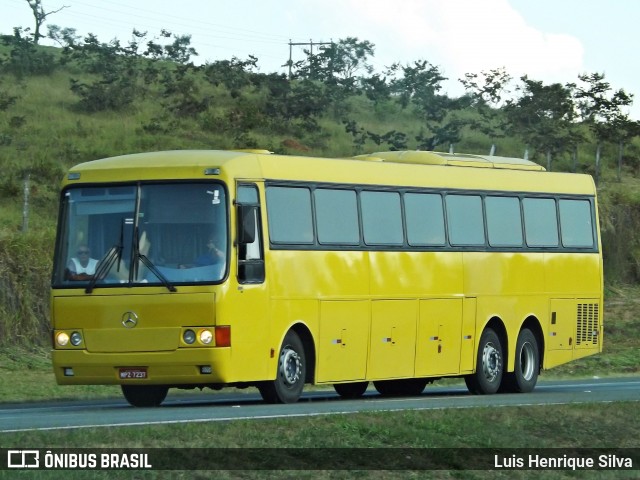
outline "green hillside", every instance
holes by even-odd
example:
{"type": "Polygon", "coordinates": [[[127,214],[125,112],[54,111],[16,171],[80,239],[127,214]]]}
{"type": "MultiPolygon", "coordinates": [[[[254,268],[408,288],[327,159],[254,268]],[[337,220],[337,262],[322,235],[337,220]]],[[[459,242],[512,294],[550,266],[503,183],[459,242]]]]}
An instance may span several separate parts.
{"type": "MultiPolygon", "coordinates": [[[[97,39],[71,42],[63,49],[37,47],[18,35],[5,38],[0,51],[0,285],[0,344],[46,345],[49,341],[48,288],[58,203],[59,182],[67,168],[75,164],[114,155],[155,150],[194,149],[264,148],[278,153],[343,157],[380,150],[430,148],[487,155],[494,143],[499,155],[521,157],[528,148],[529,158],[547,166],[547,152],[552,152],[552,170],[595,173],[596,132],[586,117],[554,117],[553,108],[529,115],[554,120],[541,123],[536,135],[515,123],[526,103],[510,102],[493,105],[478,93],[450,99],[440,88],[439,72],[427,63],[396,68],[395,77],[372,73],[351,77],[329,60],[345,57],[344,52],[330,52],[297,66],[295,78],[288,79],[281,75],[256,73],[255,59],[221,61],[197,67],[191,63],[187,39],[176,38],[154,49],[100,43],[97,39]],[[25,184],[28,188],[28,211],[25,215],[25,184]]],[[[620,179],[617,170],[618,144],[611,135],[603,143],[599,188],[607,281],[611,285],[637,282],[640,278],[640,243],[636,233],[640,226],[640,141],[627,135],[620,179]]],[[[546,90],[540,94],[529,84],[531,95],[551,95],[546,90]]],[[[351,43],[340,41],[346,52],[351,43]]]]}

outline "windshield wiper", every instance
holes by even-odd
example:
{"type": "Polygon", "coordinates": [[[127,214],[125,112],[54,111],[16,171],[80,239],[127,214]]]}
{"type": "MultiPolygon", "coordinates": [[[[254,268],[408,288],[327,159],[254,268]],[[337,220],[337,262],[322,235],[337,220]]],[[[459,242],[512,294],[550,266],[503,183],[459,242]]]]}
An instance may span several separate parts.
{"type": "Polygon", "coordinates": [[[134,260],[130,277],[130,283],[138,276],[138,267],[137,260],[141,261],[146,266],[148,270],[152,272],[170,292],[177,292],[176,287],[164,276],[147,256],[140,252],[139,246],[140,242],[138,234],[138,229],[136,225],[134,236],[133,252],[134,260]]]}
{"type": "Polygon", "coordinates": [[[100,261],[93,276],[85,290],[87,294],[92,293],[95,288],[97,282],[105,277],[112,267],[116,260],[118,260],[118,271],[119,271],[124,242],[124,224],[126,220],[122,219],[119,243],[111,247],[106,254],[104,259],[100,261]]]}
{"type": "Polygon", "coordinates": [[[98,265],[94,274],[85,290],[85,293],[92,293],[96,285],[97,281],[103,279],[110,270],[115,262],[121,258],[123,247],[121,243],[110,248],[106,256],[98,265]]]}
{"type": "Polygon", "coordinates": [[[177,292],[176,288],[157,268],[151,261],[148,257],[138,251],[137,254],[137,258],[157,277],[170,292],[177,292]]]}

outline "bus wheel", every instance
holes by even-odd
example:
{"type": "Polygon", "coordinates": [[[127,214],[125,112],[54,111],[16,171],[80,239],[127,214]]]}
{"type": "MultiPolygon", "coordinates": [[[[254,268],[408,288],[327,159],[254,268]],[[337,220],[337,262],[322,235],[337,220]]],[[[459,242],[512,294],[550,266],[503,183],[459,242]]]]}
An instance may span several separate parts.
{"type": "Polygon", "coordinates": [[[120,385],[124,396],[130,405],[137,407],[158,407],[164,400],[168,392],[168,387],[164,386],[148,385],[120,385]]]}
{"type": "Polygon", "coordinates": [[[525,328],[519,333],[516,346],[515,368],[513,373],[506,373],[501,386],[501,391],[509,392],[524,393],[531,392],[534,388],[537,382],[539,371],[539,352],[537,340],[535,336],[531,330],[525,328]]]}
{"type": "Polygon", "coordinates": [[[402,395],[413,396],[422,394],[428,382],[428,379],[402,379],[398,380],[383,380],[374,382],[374,386],[381,395],[390,396],[398,396],[402,395]]]}
{"type": "Polygon", "coordinates": [[[261,395],[265,402],[270,403],[293,403],[297,401],[302,393],[306,376],[306,366],[305,355],[303,345],[298,335],[293,331],[289,331],[285,337],[279,355],[276,378],[274,381],[262,382],[258,387],[261,395]]]}
{"type": "Polygon", "coordinates": [[[337,393],[343,398],[347,399],[351,399],[360,398],[365,392],[368,386],[369,382],[364,381],[362,382],[349,383],[341,384],[334,384],[334,388],[337,393]]]}
{"type": "Polygon", "coordinates": [[[470,392],[476,394],[492,394],[497,392],[501,384],[503,373],[503,358],[502,347],[498,336],[492,328],[485,329],[480,338],[476,366],[476,372],[470,375],[465,376],[465,382],[470,392]]]}

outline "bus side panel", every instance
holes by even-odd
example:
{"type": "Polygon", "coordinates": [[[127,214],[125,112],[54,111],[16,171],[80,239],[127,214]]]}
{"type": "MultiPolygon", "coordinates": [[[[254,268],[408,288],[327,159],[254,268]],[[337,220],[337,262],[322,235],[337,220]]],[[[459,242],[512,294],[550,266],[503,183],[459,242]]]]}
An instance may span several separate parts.
{"type": "Polygon", "coordinates": [[[475,336],[476,344],[490,319],[497,318],[504,325],[507,333],[507,345],[503,345],[503,349],[507,351],[506,365],[508,371],[513,371],[515,360],[515,350],[519,329],[526,318],[531,316],[536,317],[544,329],[548,313],[548,303],[545,291],[545,266],[543,253],[493,252],[464,252],[465,294],[469,296],[477,296],[477,319],[475,336]]]}
{"type": "Polygon", "coordinates": [[[468,297],[464,299],[463,310],[462,337],[460,363],[460,373],[472,373],[475,367],[476,353],[476,339],[475,334],[476,330],[477,308],[477,298],[468,297]]]}
{"type": "Polygon", "coordinates": [[[593,297],[597,298],[601,296],[601,267],[598,253],[546,253],[545,258],[545,273],[547,289],[553,296],[593,297]]]}
{"type": "Polygon", "coordinates": [[[366,376],[367,357],[369,340],[370,304],[369,300],[359,300],[357,301],[323,301],[320,305],[319,339],[317,344],[318,358],[316,383],[335,381],[364,380],[366,376]]]}
{"type": "Polygon", "coordinates": [[[545,271],[543,253],[494,252],[464,252],[464,291],[467,296],[517,296],[527,294],[541,294],[544,290],[545,271]]]}
{"type": "Polygon", "coordinates": [[[409,377],[414,377],[417,314],[418,310],[418,302],[414,300],[376,300],[371,302],[371,338],[368,368],[368,379],[383,379],[409,377]]]}
{"type": "MultiPolygon", "coordinates": [[[[359,342],[368,342],[370,313],[368,304],[369,282],[368,253],[360,251],[322,251],[270,250],[267,256],[267,270],[269,279],[271,328],[269,348],[278,353],[283,338],[289,328],[296,323],[302,323],[308,328],[314,340],[317,358],[316,371],[320,376],[315,381],[326,381],[345,365],[345,361],[358,365],[366,364],[367,350],[355,345],[339,355],[323,350],[328,347],[323,340],[336,340],[340,338],[339,326],[351,314],[356,314],[357,319],[349,319],[347,335],[359,342]],[[325,329],[320,328],[320,304],[325,300],[337,300],[331,306],[327,306],[321,319],[328,322],[325,329]],[[362,307],[346,300],[366,300],[366,323],[362,319],[362,307]]],[[[275,377],[277,354],[269,361],[270,378],[275,377]]],[[[349,372],[346,376],[351,376],[355,372],[349,372]]]]}
{"type": "Polygon", "coordinates": [[[602,300],[602,274],[601,257],[599,253],[547,253],[545,257],[545,268],[547,288],[550,293],[548,324],[546,333],[547,353],[545,357],[544,368],[550,368],[586,356],[602,352],[603,331],[602,318],[603,305],[602,300]]]}
{"type": "Polygon", "coordinates": [[[463,291],[462,253],[458,252],[370,252],[371,296],[384,298],[405,297],[421,298],[430,297],[439,297],[455,295],[462,295],[463,291]]]}
{"type": "Polygon", "coordinates": [[[270,357],[270,345],[264,340],[269,338],[270,328],[268,301],[268,283],[239,285],[233,279],[220,295],[220,299],[217,305],[217,313],[218,325],[229,325],[231,329],[231,351],[232,361],[229,366],[232,370],[231,375],[234,381],[247,382],[258,379],[266,379],[269,375],[268,364],[270,357]]]}
{"type": "Polygon", "coordinates": [[[459,373],[461,360],[460,356],[462,339],[462,321],[463,301],[460,297],[452,299],[436,299],[424,300],[420,302],[420,312],[418,332],[418,339],[416,347],[416,377],[424,377],[459,373]]]}
{"type": "Polygon", "coordinates": [[[311,251],[289,250],[270,250],[267,257],[267,274],[269,278],[271,298],[349,298],[365,296],[369,294],[369,270],[367,258],[368,252],[358,251],[311,251]]]}

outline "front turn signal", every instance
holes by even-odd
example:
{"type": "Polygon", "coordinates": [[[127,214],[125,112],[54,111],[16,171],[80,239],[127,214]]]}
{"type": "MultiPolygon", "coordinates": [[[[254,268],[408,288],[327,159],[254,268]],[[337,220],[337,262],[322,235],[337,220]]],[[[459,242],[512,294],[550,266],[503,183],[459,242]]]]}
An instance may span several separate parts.
{"type": "Polygon", "coordinates": [[[230,347],[231,343],[231,335],[230,326],[215,326],[215,341],[216,347],[230,347]]]}

